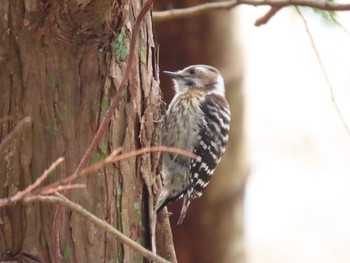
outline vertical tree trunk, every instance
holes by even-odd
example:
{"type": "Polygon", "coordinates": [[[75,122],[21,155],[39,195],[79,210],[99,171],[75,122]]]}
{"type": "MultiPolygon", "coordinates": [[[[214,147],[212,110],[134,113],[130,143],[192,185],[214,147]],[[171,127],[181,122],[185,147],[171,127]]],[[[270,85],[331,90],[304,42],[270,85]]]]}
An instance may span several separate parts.
{"type": "MultiPolygon", "coordinates": [[[[32,120],[31,126],[21,132],[0,155],[0,199],[9,196],[31,184],[51,163],[61,156],[65,157],[65,162],[48,178],[51,182],[72,174],[76,168],[94,135],[123,75],[129,50],[130,32],[132,24],[141,7],[141,1],[91,0],[71,1],[1,0],[0,5],[0,118],[9,117],[8,121],[2,119],[0,125],[0,141],[7,135],[23,117],[30,116],[32,120]]],[[[99,217],[105,220],[142,245],[148,246],[147,224],[144,216],[147,209],[147,189],[143,184],[154,176],[157,162],[156,155],[147,155],[107,166],[97,174],[84,178],[81,182],[86,184],[86,189],[72,191],[68,197],[99,217]]],[[[139,35],[136,58],[127,90],[101,143],[89,163],[93,163],[109,154],[116,147],[122,146],[124,152],[159,143],[157,125],[153,123],[154,106],[159,98],[157,76],[157,50],[155,46],[150,15],[147,15],[139,35]]],[[[56,205],[36,203],[24,206],[20,204],[0,209],[0,261],[12,258],[28,259],[35,257],[44,262],[51,262],[54,254],[52,243],[52,224],[56,205]]],[[[140,257],[130,250],[74,212],[66,211],[60,233],[60,249],[65,262],[140,262],[140,257]]]]}
{"type": "MultiPolygon", "coordinates": [[[[201,198],[193,201],[189,207],[189,211],[182,225],[176,226],[177,221],[182,201],[169,206],[173,214],[170,219],[172,223],[175,247],[178,259],[180,263],[195,262],[205,263],[218,262],[244,262],[243,239],[243,202],[246,173],[246,166],[243,153],[243,140],[242,136],[243,130],[242,120],[243,116],[243,100],[241,88],[241,78],[242,72],[239,48],[236,43],[234,14],[230,12],[218,12],[209,14],[167,21],[156,22],[155,26],[160,47],[160,62],[161,70],[178,70],[192,64],[207,64],[217,67],[224,76],[226,87],[226,95],[230,105],[232,114],[230,138],[228,147],[224,156],[209,185],[201,198]]],[[[207,1],[184,0],[178,1],[157,2],[157,10],[164,10],[168,8],[181,8],[207,2],[207,1]]],[[[167,101],[173,96],[172,84],[168,78],[161,78],[161,87],[167,101]]]]}

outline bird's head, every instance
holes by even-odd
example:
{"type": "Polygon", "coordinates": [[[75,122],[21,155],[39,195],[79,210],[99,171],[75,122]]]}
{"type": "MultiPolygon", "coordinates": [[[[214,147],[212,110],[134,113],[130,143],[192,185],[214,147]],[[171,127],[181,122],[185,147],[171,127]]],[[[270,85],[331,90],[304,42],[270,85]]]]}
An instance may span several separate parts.
{"type": "Polygon", "coordinates": [[[220,95],[224,96],[225,92],[223,79],[220,73],[216,68],[206,65],[193,65],[186,68],[175,72],[167,71],[163,72],[174,80],[175,88],[176,92],[183,92],[189,89],[200,89],[205,91],[209,93],[216,93],[220,95]]]}

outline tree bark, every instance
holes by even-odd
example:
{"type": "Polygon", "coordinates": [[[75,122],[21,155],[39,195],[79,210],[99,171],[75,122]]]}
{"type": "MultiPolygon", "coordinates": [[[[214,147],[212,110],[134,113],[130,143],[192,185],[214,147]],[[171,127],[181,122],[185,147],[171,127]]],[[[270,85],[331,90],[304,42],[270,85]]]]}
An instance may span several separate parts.
{"type": "MultiPolygon", "coordinates": [[[[0,140],[4,139],[23,117],[30,116],[33,122],[12,140],[0,157],[0,198],[8,197],[32,183],[51,163],[61,156],[65,158],[65,163],[49,176],[49,182],[71,175],[75,170],[95,134],[124,73],[130,38],[131,27],[141,7],[141,1],[91,0],[72,1],[4,0],[0,2],[0,111],[0,140]]],[[[129,159],[106,167],[97,173],[81,180],[87,186],[86,190],[75,190],[68,194],[70,198],[144,246],[150,246],[148,211],[148,199],[153,183],[159,154],[147,154],[141,157],[129,159]]],[[[125,153],[138,148],[159,144],[159,126],[153,122],[156,106],[159,99],[157,48],[154,39],[151,16],[147,15],[142,25],[138,41],[137,52],[127,90],[98,148],[93,154],[90,164],[105,157],[115,148],[122,146],[125,153]]],[[[56,206],[45,204],[16,205],[0,209],[0,260],[16,260],[22,262],[31,262],[35,258],[42,262],[53,262],[53,245],[52,224],[56,206]]],[[[60,248],[64,262],[140,262],[140,256],[75,213],[67,210],[60,228],[60,248]]]]}
{"type": "MultiPolygon", "coordinates": [[[[233,12],[219,12],[205,15],[159,22],[155,23],[157,38],[160,45],[160,62],[161,70],[178,70],[192,64],[208,64],[218,68],[223,75],[225,81],[226,93],[232,112],[231,129],[229,143],[223,158],[203,196],[193,201],[190,206],[186,217],[182,225],[176,226],[177,221],[182,203],[182,199],[169,207],[173,214],[170,218],[173,228],[174,242],[178,260],[183,263],[192,262],[206,263],[217,262],[245,262],[243,243],[243,202],[247,167],[244,159],[243,144],[243,97],[241,87],[242,65],[240,58],[239,49],[235,37],[235,21],[233,12]]],[[[207,2],[203,0],[184,0],[176,1],[156,2],[158,11],[173,8],[181,8],[207,2]]],[[[169,79],[161,75],[161,87],[166,101],[169,102],[173,94],[172,84],[169,79]]]]}

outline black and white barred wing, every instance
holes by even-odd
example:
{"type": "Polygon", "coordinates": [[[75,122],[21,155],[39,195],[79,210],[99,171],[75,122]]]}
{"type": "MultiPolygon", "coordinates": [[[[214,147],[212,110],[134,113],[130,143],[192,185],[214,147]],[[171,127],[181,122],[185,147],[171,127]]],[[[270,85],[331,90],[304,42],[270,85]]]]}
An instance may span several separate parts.
{"type": "Polygon", "coordinates": [[[208,94],[200,107],[204,117],[200,131],[198,140],[198,144],[194,148],[193,153],[198,156],[197,158],[192,160],[190,170],[191,175],[190,179],[190,183],[192,187],[192,192],[189,194],[191,199],[201,196],[204,188],[208,185],[211,177],[225,150],[228,139],[230,126],[230,113],[229,106],[225,98],[216,94],[208,94]]]}

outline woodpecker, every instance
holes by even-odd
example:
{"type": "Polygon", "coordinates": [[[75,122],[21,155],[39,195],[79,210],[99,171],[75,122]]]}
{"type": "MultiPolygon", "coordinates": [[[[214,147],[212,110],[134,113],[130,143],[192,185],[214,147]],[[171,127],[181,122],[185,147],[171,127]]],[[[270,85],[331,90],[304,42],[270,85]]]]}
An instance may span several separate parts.
{"type": "Polygon", "coordinates": [[[162,134],[163,134],[162,144],[169,147],[173,147],[187,151],[196,155],[195,159],[172,153],[162,153],[162,166],[163,186],[156,207],[157,213],[170,202],[178,199],[183,198],[183,204],[178,224],[182,223],[191,200],[201,196],[222,156],[224,152],[228,140],[230,125],[230,110],[225,95],[224,81],[220,73],[216,68],[206,65],[193,65],[181,70],[174,72],[164,71],[165,74],[172,78],[174,83],[175,95],[169,106],[164,119],[162,134]]]}

